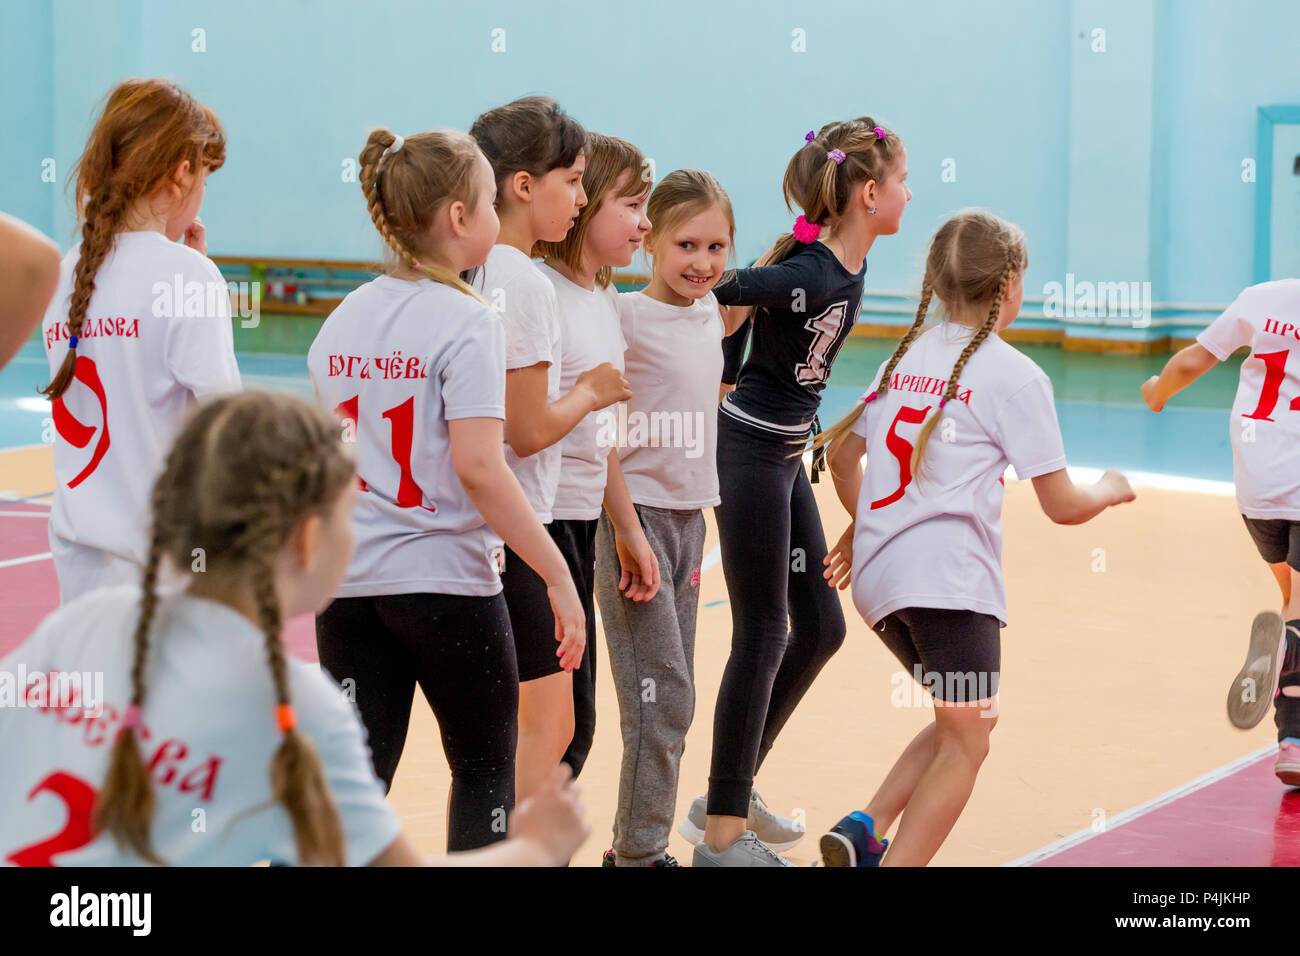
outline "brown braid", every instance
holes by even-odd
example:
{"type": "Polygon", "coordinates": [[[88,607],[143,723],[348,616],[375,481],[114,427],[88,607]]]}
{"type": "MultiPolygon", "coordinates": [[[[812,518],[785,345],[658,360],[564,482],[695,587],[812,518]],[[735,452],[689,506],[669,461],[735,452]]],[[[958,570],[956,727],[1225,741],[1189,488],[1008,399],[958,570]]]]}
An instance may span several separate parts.
{"type": "MultiPolygon", "coordinates": [[[[155,589],[163,558],[179,569],[187,568],[196,544],[205,552],[206,568],[245,588],[254,599],[265,640],[277,705],[290,707],[289,670],[282,645],[282,614],[275,588],[276,559],[304,519],[330,512],[355,479],[355,470],[330,414],[284,393],[250,392],[222,397],[199,407],[179,434],[153,492],[153,538],[144,575],[141,612],[136,631],[132,673],[132,705],[145,705],[149,632],[159,604],[155,589]]],[[[344,842],[338,809],[330,796],[318,752],[298,729],[285,732],[270,767],[272,793],[290,814],[300,860],[304,863],[343,864],[344,842]]],[[[156,863],[148,838],[153,810],[148,769],[133,731],[125,731],[116,740],[106,781],[100,792],[93,817],[95,832],[110,831],[119,844],[156,863]]]]}
{"type": "Polygon", "coordinates": [[[383,128],[372,131],[360,156],[361,170],[360,181],[372,221],[388,248],[401,263],[425,277],[451,287],[485,304],[489,304],[458,274],[433,260],[420,246],[436,212],[451,200],[461,200],[471,210],[478,204],[472,176],[474,165],[481,153],[473,139],[466,134],[450,130],[419,133],[406,138],[401,149],[394,153],[387,150],[398,140],[395,134],[383,128]]]}
{"type": "MultiPolygon", "coordinates": [[[[118,845],[157,865],[165,865],[154,849],[149,834],[156,806],[149,780],[149,773],[140,751],[136,728],[125,728],[118,733],[110,755],[108,775],[96,796],[91,822],[92,832],[109,831],[116,838],[118,845]]],[[[149,648],[149,636],[157,606],[157,584],[158,570],[164,550],[164,540],[159,528],[155,527],[144,572],[142,605],[134,636],[133,660],[130,675],[132,691],[130,704],[137,709],[143,706],[145,692],[144,670],[149,648]]],[[[155,502],[165,490],[157,487],[154,493],[155,502]]]]}
{"type": "Polygon", "coordinates": [[[911,463],[912,473],[919,485],[923,477],[922,460],[925,447],[937,423],[942,416],[942,407],[956,396],[961,373],[967,361],[992,332],[997,322],[1002,305],[1002,300],[1017,267],[1017,262],[1009,259],[997,286],[986,320],[963,349],[953,367],[943,396],[936,410],[927,420],[923,426],[914,447],[911,463]]]}
{"type": "MultiPolygon", "coordinates": [[[[183,162],[188,162],[192,173],[218,169],[224,162],[226,137],[214,113],[169,81],[154,79],[125,81],[110,91],[103,111],[74,170],[76,203],[82,222],[82,241],[69,303],[68,335],[79,336],[83,328],[99,271],[135,205],[181,184],[173,178],[183,162]]],[[[49,385],[39,391],[52,401],[61,397],[74,379],[77,349],[71,347],[49,385]]]]}
{"type": "MultiPolygon", "coordinates": [[[[340,814],[328,787],[318,752],[306,736],[295,727],[284,732],[282,740],[272,759],[271,784],[273,798],[285,807],[291,819],[300,862],[304,865],[345,865],[345,847],[340,814]]],[[[268,558],[264,567],[255,572],[253,582],[259,615],[265,635],[266,650],[278,705],[285,708],[291,705],[287,664],[284,655],[280,606],[275,591],[272,569],[268,558]]]]}

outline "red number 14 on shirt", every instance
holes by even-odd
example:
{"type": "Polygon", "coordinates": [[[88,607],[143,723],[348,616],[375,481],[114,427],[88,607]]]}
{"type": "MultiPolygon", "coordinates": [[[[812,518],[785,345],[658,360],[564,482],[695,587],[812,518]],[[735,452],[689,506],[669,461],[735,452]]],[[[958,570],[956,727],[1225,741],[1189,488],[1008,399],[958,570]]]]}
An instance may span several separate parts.
{"type": "MultiPolygon", "coordinates": [[[[1243,417],[1267,421],[1274,421],[1270,416],[1277,404],[1281,385],[1285,375],[1285,366],[1289,356],[1289,349],[1275,352],[1256,355],[1265,365],[1265,379],[1258,405],[1252,413],[1244,414],[1243,417]]],[[[1300,410],[1300,395],[1289,402],[1289,410],[1300,410]]]]}

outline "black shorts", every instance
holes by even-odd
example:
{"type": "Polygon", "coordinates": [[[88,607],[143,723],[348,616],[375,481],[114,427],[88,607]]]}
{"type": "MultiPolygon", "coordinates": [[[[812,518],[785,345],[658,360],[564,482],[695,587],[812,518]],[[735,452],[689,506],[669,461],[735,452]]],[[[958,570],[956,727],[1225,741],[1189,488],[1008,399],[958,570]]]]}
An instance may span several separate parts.
{"type": "Polygon", "coordinates": [[[924,686],[938,699],[951,703],[972,703],[997,695],[1000,665],[1000,622],[995,616],[973,611],[908,607],[894,612],[877,622],[874,629],[883,642],[916,681],[924,686]]]}
{"type": "Polygon", "coordinates": [[[517,554],[507,546],[505,550],[505,570],[501,576],[504,597],[508,608],[515,644],[520,682],[527,682],[561,672],[560,658],[556,655],[559,645],[555,638],[555,624],[545,581],[517,554]]]}
{"type": "Polygon", "coordinates": [[[1269,564],[1277,564],[1285,562],[1292,570],[1300,571],[1300,522],[1284,519],[1263,519],[1251,518],[1243,515],[1243,520],[1262,558],[1269,564]]]}

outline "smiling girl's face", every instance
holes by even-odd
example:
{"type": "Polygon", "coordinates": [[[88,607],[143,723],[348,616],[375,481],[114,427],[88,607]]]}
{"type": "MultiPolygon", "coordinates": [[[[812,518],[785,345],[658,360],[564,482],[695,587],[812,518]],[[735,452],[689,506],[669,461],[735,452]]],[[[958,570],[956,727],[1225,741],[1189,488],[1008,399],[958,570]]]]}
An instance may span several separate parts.
{"type": "Polygon", "coordinates": [[[730,249],[730,223],[722,208],[716,202],[674,228],[670,233],[655,237],[649,250],[653,257],[654,279],[664,284],[682,304],[689,304],[707,295],[724,273],[730,249]]]}
{"type": "Polygon", "coordinates": [[[648,182],[645,190],[634,196],[620,195],[629,185],[634,172],[626,169],[602,200],[600,206],[593,214],[583,239],[583,258],[597,268],[605,267],[622,268],[629,265],[650,227],[650,222],[645,213],[645,204],[649,191],[648,182]]]}

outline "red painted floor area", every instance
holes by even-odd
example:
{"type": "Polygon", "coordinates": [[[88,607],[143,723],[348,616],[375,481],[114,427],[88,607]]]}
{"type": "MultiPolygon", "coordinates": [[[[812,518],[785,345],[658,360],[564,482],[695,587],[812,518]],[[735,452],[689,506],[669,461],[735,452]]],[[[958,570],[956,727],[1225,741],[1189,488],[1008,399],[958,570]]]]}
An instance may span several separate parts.
{"type": "MultiPolygon", "coordinates": [[[[42,619],[58,607],[58,587],[52,559],[46,559],[0,567],[0,594],[4,595],[0,608],[0,659],[33,634],[42,619]]],[[[46,518],[23,516],[23,512],[46,512],[45,506],[28,502],[0,504],[0,510],[11,513],[0,517],[0,562],[49,552],[46,518]]],[[[313,662],[317,660],[313,619],[309,614],[287,621],[284,637],[287,650],[299,658],[313,662]]]]}
{"type": "Polygon", "coordinates": [[[1300,866],[1300,789],[1286,788],[1273,774],[1274,756],[1265,756],[1255,762],[1197,790],[1173,800],[1031,865],[1040,866],[1139,866],[1162,867],[1201,866],[1300,866]]]}

